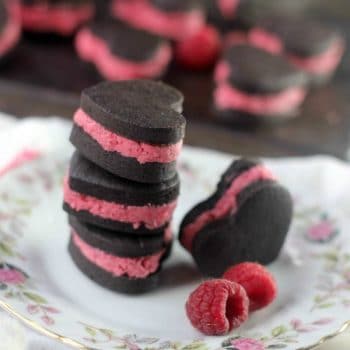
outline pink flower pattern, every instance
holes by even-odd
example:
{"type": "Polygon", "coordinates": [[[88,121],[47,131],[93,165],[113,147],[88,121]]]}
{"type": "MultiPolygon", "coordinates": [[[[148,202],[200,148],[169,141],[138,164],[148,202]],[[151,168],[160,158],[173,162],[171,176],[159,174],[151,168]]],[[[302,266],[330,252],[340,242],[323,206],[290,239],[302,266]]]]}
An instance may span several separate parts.
{"type": "Polygon", "coordinates": [[[22,284],[24,283],[26,279],[23,273],[19,271],[12,269],[0,269],[0,282],[6,284],[17,285],[22,284]]]}
{"type": "MultiPolygon", "coordinates": [[[[27,282],[30,278],[28,274],[13,265],[4,262],[0,264],[0,290],[3,294],[3,297],[9,299],[18,299],[26,304],[26,309],[29,315],[36,315],[47,327],[55,323],[54,315],[60,313],[60,310],[50,306],[48,301],[42,296],[36,292],[32,284],[27,282]]],[[[15,202],[20,205],[10,212],[0,212],[0,223],[6,222],[7,226],[6,230],[0,229],[0,256],[2,262],[5,257],[19,258],[21,263],[26,259],[16,250],[17,240],[23,232],[25,225],[22,217],[29,215],[32,207],[38,204],[38,199],[30,201],[24,200],[25,204],[15,202]]],[[[43,189],[47,192],[51,191],[58,178],[60,180],[66,167],[66,162],[55,162],[56,171],[46,169],[45,167],[41,167],[39,163],[32,169],[31,173],[27,172],[22,172],[14,176],[19,185],[26,186],[25,190],[28,191],[28,186],[32,185],[41,184],[43,189]]],[[[42,157],[42,151],[30,148],[25,148],[16,154],[4,166],[0,167],[0,178],[8,173],[42,157]]],[[[0,194],[2,201],[9,202],[11,197],[6,191],[0,194]]]]}
{"type": "Polygon", "coordinates": [[[263,343],[259,341],[254,339],[245,338],[241,338],[239,339],[233,340],[231,344],[235,350],[265,350],[265,347],[263,343]]]}
{"type": "Polygon", "coordinates": [[[0,176],[2,176],[14,169],[17,168],[26,163],[36,159],[40,156],[40,152],[36,150],[32,149],[24,149],[24,150],[20,152],[7,164],[2,168],[0,170],[0,176]]]}
{"type": "Polygon", "coordinates": [[[322,216],[320,221],[315,223],[309,227],[306,233],[306,237],[311,241],[316,242],[327,242],[329,241],[339,233],[338,229],[335,227],[335,223],[326,216],[322,216]]]}

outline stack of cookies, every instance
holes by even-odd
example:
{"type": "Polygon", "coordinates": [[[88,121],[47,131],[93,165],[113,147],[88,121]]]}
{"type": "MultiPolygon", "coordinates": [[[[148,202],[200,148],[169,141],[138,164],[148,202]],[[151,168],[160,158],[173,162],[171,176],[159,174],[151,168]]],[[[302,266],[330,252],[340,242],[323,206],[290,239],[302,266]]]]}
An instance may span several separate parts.
{"type": "Polygon", "coordinates": [[[131,80],[118,82],[104,82],[83,91],[80,108],[75,113],[71,141],[77,150],[72,157],[68,174],[64,187],[64,208],[68,213],[72,233],[69,248],[70,253],[77,266],[88,276],[99,284],[119,292],[132,293],[142,293],[157,286],[162,261],[169,255],[172,243],[171,221],[179,193],[179,179],[176,169],[176,161],[181,150],[185,129],[185,120],[181,113],[182,109],[183,97],[179,91],[160,82],[141,80],[131,80]]]}

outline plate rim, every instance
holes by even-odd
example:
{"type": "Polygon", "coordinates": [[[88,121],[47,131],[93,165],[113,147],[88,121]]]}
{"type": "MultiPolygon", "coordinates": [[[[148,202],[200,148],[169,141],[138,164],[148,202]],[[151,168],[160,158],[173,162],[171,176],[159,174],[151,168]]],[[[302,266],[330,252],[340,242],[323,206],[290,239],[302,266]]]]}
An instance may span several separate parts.
{"type": "MultiPolygon", "coordinates": [[[[36,322],[29,319],[13,309],[9,304],[1,300],[0,301],[0,309],[1,309],[37,333],[55,340],[59,342],[64,345],[70,346],[72,349],[87,350],[100,350],[97,348],[89,347],[70,337],[52,331],[36,322]]],[[[313,350],[333,339],[334,339],[343,334],[350,329],[350,320],[344,322],[342,326],[334,332],[329,334],[322,337],[315,343],[309,346],[305,347],[296,348],[296,350],[313,350]]]]}

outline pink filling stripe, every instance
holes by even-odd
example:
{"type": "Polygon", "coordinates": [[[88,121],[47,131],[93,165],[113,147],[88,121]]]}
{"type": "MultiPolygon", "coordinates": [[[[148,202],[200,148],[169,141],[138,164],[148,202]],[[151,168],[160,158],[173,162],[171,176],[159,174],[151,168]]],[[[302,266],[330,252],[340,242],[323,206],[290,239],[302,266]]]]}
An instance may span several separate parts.
{"type": "Polygon", "coordinates": [[[112,10],[114,15],[138,28],[142,28],[154,33],[172,38],[176,40],[182,40],[192,36],[198,32],[205,23],[205,17],[201,10],[195,10],[185,13],[178,12],[168,13],[162,11],[153,6],[148,0],[114,0],[112,4],[112,10]]]}
{"type": "Polygon", "coordinates": [[[21,13],[22,23],[25,28],[42,31],[51,30],[55,31],[64,35],[72,34],[79,25],[89,20],[93,17],[95,10],[93,5],[88,5],[76,7],[60,6],[54,6],[46,4],[28,5],[21,4],[21,13]]]}
{"type": "Polygon", "coordinates": [[[229,214],[234,214],[237,209],[237,198],[240,192],[241,192],[249,186],[258,181],[263,180],[275,180],[274,176],[268,169],[261,165],[258,165],[244,172],[235,179],[233,181],[230,186],[219,200],[218,200],[213,208],[200,214],[191,224],[189,224],[184,228],[181,240],[182,245],[191,253],[193,241],[197,233],[210,223],[216,220],[218,220],[229,214]]]}
{"type": "Polygon", "coordinates": [[[214,75],[214,79],[217,84],[222,83],[220,82],[225,82],[229,79],[231,72],[231,68],[229,64],[225,61],[220,61],[215,68],[214,75]]]}
{"type": "Polygon", "coordinates": [[[258,95],[248,94],[226,83],[220,83],[214,92],[214,96],[216,104],[219,109],[230,109],[237,110],[256,115],[267,115],[271,114],[275,115],[287,113],[294,110],[301,105],[306,96],[306,90],[298,87],[287,89],[279,93],[266,95],[258,95]]]}
{"type": "Polygon", "coordinates": [[[137,229],[142,225],[151,230],[162,227],[170,221],[176,206],[176,200],[170,203],[158,206],[153,206],[149,205],[143,206],[130,206],[98,199],[94,197],[86,195],[73,191],[69,186],[68,180],[66,177],[64,184],[64,201],[73,209],[77,211],[87,211],[93,215],[106,219],[132,224],[135,230],[137,229]]]}
{"type": "Polygon", "coordinates": [[[295,65],[304,70],[310,73],[317,74],[325,74],[333,72],[339,64],[342,58],[345,49],[342,40],[338,40],[325,52],[317,56],[313,56],[308,58],[304,58],[297,56],[289,54],[288,57],[290,61],[295,65]]]}
{"type": "Polygon", "coordinates": [[[9,16],[10,16],[8,21],[0,36],[0,55],[2,55],[6,53],[15,46],[15,44],[19,41],[21,32],[20,23],[18,18],[12,10],[10,8],[9,12],[9,16]]]}
{"type": "Polygon", "coordinates": [[[141,164],[148,163],[169,163],[175,161],[179,155],[182,147],[182,141],[172,145],[157,146],[141,142],[137,142],[124,137],[110,131],[94,120],[80,108],[76,112],[74,116],[74,122],[80,127],[102,147],[105,151],[112,152],[116,152],[122,155],[122,156],[134,158],[141,164]]]}
{"type": "Polygon", "coordinates": [[[225,41],[225,45],[229,46],[241,44],[249,44],[274,54],[280,54],[285,53],[290,62],[301,69],[314,74],[327,74],[335,70],[339,64],[343,55],[345,48],[343,40],[338,40],[335,42],[322,54],[309,57],[301,57],[287,52],[281,39],[276,35],[260,28],[254,28],[247,32],[232,32],[227,35],[225,41]]]}
{"type": "Polygon", "coordinates": [[[157,50],[152,58],[146,61],[140,63],[127,60],[117,56],[111,52],[107,44],[101,39],[97,38],[89,29],[82,29],[77,35],[75,42],[76,49],[80,57],[84,60],[89,62],[93,62],[101,74],[106,78],[110,80],[123,80],[139,78],[150,78],[160,76],[166,68],[170,61],[172,52],[169,44],[165,43],[157,50]]]}
{"type": "Polygon", "coordinates": [[[218,0],[218,5],[221,12],[222,16],[228,19],[232,19],[234,18],[240,2],[240,0],[218,0]]]}
{"type": "Polygon", "coordinates": [[[115,256],[93,247],[84,242],[75,232],[72,232],[73,241],[76,246],[84,256],[88,260],[100,268],[118,277],[125,275],[132,278],[144,278],[157,271],[160,264],[160,260],[165,251],[163,250],[156,254],[148,256],[135,258],[127,258],[115,256]]]}
{"type": "Polygon", "coordinates": [[[232,46],[242,44],[249,44],[256,47],[264,50],[273,54],[281,54],[284,49],[283,44],[279,38],[275,35],[264,30],[259,28],[254,28],[247,32],[235,31],[227,34],[225,38],[225,46],[229,47],[232,46]]]}

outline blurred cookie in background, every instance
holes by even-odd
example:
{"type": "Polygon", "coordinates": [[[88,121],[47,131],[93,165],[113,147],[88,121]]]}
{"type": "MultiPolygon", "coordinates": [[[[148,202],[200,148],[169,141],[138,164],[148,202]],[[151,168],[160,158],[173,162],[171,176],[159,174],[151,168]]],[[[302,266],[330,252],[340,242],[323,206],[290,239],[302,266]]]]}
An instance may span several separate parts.
{"type": "Polygon", "coordinates": [[[235,28],[240,28],[241,26],[239,19],[242,5],[242,1],[238,0],[202,0],[202,2],[205,6],[209,22],[213,24],[217,27],[222,31],[224,31],[235,28]]]}
{"type": "Polygon", "coordinates": [[[110,8],[111,0],[94,0],[95,4],[95,18],[98,20],[107,19],[111,17],[110,8]]]}
{"type": "Polygon", "coordinates": [[[132,26],[143,29],[156,34],[162,36],[175,40],[183,40],[192,36],[198,32],[205,24],[205,13],[200,0],[113,0],[111,4],[111,8],[113,16],[127,22],[132,26]]]}
{"type": "Polygon", "coordinates": [[[270,121],[281,121],[292,118],[298,115],[298,109],[305,99],[307,92],[307,79],[304,73],[292,65],[281,56],[275,55],[256,47],[244,44],[238,44],[232,46],[225,51],[215,70],[216,89],[214,91],[214,101],[215,107],[221,117],[230,121],[249,122],[257,120],[270,121]]]}
{"type": "Polygon", "coordinates": [[[161,76],[167,68],[172,56],[171,46],[166,40],[145,31],[133,28],[119,21],[110,19],[93,22],[83,27],[78,33],[75,39],[75,44],[76,50],[80,58],[84,61],[92,63],[103,77],[109,80],[121,80],[139,78],[156,78],[161,76]]]}
{"type": "Polygon", "coordinates": [[[0,59],[8,55],[20,40],[21,32],[21,26],[19,17],[18,6],[19,5],[18,1],[11,1],[1,0],[0,3],[0,59]]]}
{"type": "Polygon", "coordinates": [[[21,0],[20,15],[23,27],[25,30],[37,32],[44,32],[55,33],[60,35],[67,36],[74,34],[77,29],[84,23],[93,18],[95,14],[95,4],[93,0],[21,0]]]}
{"type": "Polygon", "coordinates": [[[268,17],[252,24],[251,32],[255,31],[256,44],[263,49],[265,45],[269,45],[272,49],[273,53],[284,55],[293,65],[302,70],[307,74],[312,85],[318,85],[327,82],[331,78],[342,59],[345,49],[345,41],[341,34],[332,28],[322,23],[301,17],[281,15],[278,16],[268,17]]]}
{"type": "Polygon", "coordinates": [[[240,29],[244,28],[246,20],[250,20],[254,21],[276,13],[298,14],[303,12],[310,7],[309,6],[315,2],[315,0],[293,1],[287,0],[271,0],[267,1],[255,0],[201,0],[203,5],[206,9],[209,21],[215,25],[223,31],[225,31],[240,28],[240,29]]]}

